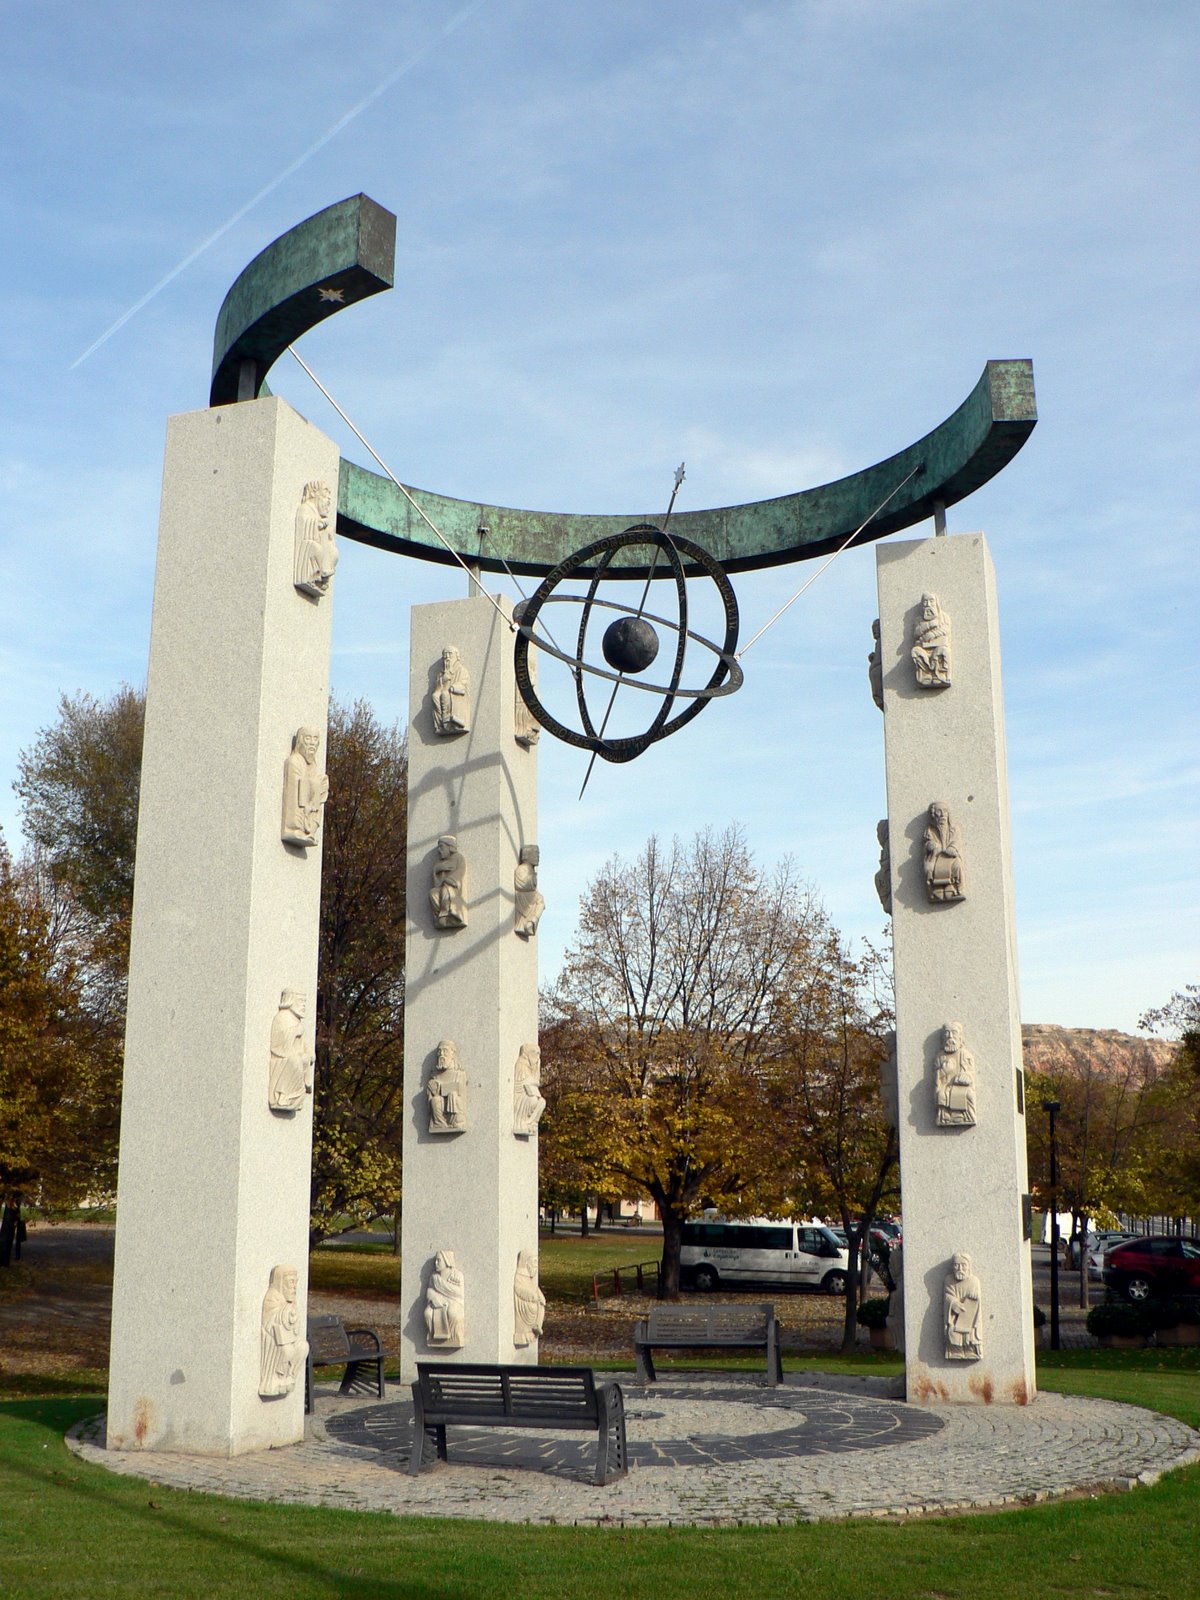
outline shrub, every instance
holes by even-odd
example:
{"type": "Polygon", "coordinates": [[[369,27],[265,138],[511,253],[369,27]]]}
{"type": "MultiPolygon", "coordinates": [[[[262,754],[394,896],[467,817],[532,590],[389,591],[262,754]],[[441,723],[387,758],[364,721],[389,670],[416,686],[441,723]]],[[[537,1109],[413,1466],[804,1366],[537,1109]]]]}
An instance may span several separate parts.
{"type": "Polygon", "coordinates": [[[1118,1303],[1097,1305],[1089,1311],[1086,1324],[1088,1332],[1095,1337],[1111,1336],[1130,1337],[1146,1337],[1154,1328],[1153,1314],[1145,1307],[1118,1303]]]}
{"type": "Polygon", "coordinates": [[[858,1324],[869,1329],[882,1329],[886,1327],[890,1298],[874,1298],[866,1301],[857,1308],[856,1317],[858,1324]]]}
{"type": "Polygon", "coordinates": [[[1152,1319],[1154,1328],[1170,1328],[1182,1325],[1200,1325],[1200,1296],[1181,1296],[1149,1303],[1146,1308],[1152,1319]]]}

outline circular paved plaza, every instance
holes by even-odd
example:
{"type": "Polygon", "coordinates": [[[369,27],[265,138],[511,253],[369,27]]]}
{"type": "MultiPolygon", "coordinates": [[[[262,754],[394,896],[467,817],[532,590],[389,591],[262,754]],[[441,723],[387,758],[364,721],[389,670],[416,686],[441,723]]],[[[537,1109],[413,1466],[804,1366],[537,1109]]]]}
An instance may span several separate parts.
{"type": "Polygon", "coordinates": [[[721,1377],[679,1377],[645,1386],[624,1382],[630,1469],[626,1476],[602,1488],[591,1483],[597,1450],[594,1436],[496,1428],[449,1428],[449,1462],[408,1475],[413,1409],[398,1387],[385,1402],[320,1394],[304,1444],[227,1460],[104,1450],[102,1417],[80,1427],[69,1441],[78,1454],[115,1472],[140,1476],[161,1485],[255,1499],[387,1512],[520,1522],[640,1526],[773,1523],[1018,1506],[1092,1488],[1128,1488],[1200,1457],[1200,1435],[1177,1421],[1142,1409],[1100,1400],[1044,1393],[1030,1406],[917,1407],[889,1397],[887,1380],[795,1374],[781,1388],[721,1377]]]}

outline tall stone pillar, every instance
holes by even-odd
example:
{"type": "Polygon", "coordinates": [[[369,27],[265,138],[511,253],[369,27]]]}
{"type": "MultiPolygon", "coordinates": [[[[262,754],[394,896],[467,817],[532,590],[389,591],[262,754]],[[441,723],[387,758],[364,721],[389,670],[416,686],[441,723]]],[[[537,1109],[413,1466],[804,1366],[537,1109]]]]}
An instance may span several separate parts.
{"type": "Polygon", "coordinates": [[[401,1345],[403,1377],[413,1376],[417,1359],[537,1363],[537,1346],[514,1323],[514,1279],[519,1251],[537,1255],[537,1137],[513,1110],[517,1095],[536,1108],[536,1083],[525,1063],[537,1064],[537,988],[535,862],[521,858],[536,846],[536,752],[516,738],[512,631],[488,599],[476,598],[414,607],[411,628],[405,1057],[404,1201],[402,1219],[401,1345]],[[518,901],[518,868],[526,889],[518,901]]]}
{"type": "Polygon", "coordinates": [[[297,540],[334,515],[339,449],[277,397],[175,417],[169,423],[156,574],[139,817],[122,1115],[108,1421],[108,1445],[226,1456],[299,1440],[303,1434],[303,1366],[289,1392],[260,1396],[263,1305],[274,1267],[294,1266],[300,1339],[306,1299],[312,1102],[303,1081],[314,1034],[321,845],[283,842],[285,770],[298,728],[320,735],[313,780],[324,770],[332,602],[312,561],[305,566],[313,594],[296,587],[297,540]],[[300,1109],[272,1109],[268,1102],[273,1052],[291,1076],[300,1109]],[[279,1005],[285,989],[307,995],[303,1019],[279,1005]]]}
{"type": "Polygon", "coordinates": [[[877,545],[877,559],[894,946],[907,1392],[910,1402],[1027,1402],[1035,1393],[1030,1242],[1025,1224],[1026,1140],[999,634],[993,568],[981,533],[877,545]]]}

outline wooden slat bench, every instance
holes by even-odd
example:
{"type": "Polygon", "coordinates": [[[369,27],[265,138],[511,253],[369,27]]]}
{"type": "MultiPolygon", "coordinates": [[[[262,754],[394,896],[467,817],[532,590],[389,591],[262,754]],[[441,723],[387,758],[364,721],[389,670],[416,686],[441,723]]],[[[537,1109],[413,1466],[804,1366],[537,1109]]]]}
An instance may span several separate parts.
{"type": "Polygon", "coordinates": [[[378,1334],[370,1328],[346,1328],[337,1315],[320,1315],[307,1318],[308,1352],[305,1377],[305,1411],[313,1410],[313,1375],[315,1367],[344,1365],[345,1369],[339,1391],[342,1396],[367,1386],[382,1400],[385,1396],[383,1365],[384,1356],[378,1334]]]}
{"type": "Polygon", "coordinates": [[[637,1321],[633,1330],[637,1382],[656,1382],[653,1349],[710,1348],[761,1348],[766,1351],[767,1385],[775,1386],[782,1381],[780,1333],[773,1306],[712,1305],[698,1308],[661,1304],[653,1307],[648,1318],[637,1321]]]}
{"type": "Polygon", "coordinates": [[[626,1474],[628,1468],[623,1397],[618,1383],[597,1384],[590,1367],[545,1367],[458,1363],[417,1363],[417,1379],[413,1382],[414,1430],[409,1473],[417,1475],[433,1449],[437,1459],[447,1460],[446,1427],[450,1425],[583,1430],[599,1433],[595,1483],[602,1485],[626,1474]]]}

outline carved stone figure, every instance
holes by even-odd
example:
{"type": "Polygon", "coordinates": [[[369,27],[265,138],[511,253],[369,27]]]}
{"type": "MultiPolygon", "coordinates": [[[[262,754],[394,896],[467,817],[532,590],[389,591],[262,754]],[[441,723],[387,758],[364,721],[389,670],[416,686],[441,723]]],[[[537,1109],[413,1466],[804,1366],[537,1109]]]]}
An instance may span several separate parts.
{"type": "Polygon", "coordinates": [[[514,874],[515,902],[515,933],[526,940],[536,935],[539,920],[545,908],[544,899],[537,887],[537,871],[540,858],[540,852],[538,846],[528,845],[521,848],[518,863],[514,874]]]}
{"type": "Polygon", "coordinates": [[[444,929],[458,929],[467,926],[467,866],[464,856],[458,851],[456,836],[446,835],[438,839],[437,852],[433,865],[430,898],[435,926],[444,929]]]}
{"type": "Polygon", "coordinates": [[[303,1024],[307,1002],[307,995],[302,990],[286,989],[281,994],[279,1007],[271,1025],[268,1103],[273,1110],[291,1112],[300,1109],[313,1089],[314,1056],[305,1043],[303,1024]]]}
{"type": "Polygon", "coordinates": [[[942,1046],[936,1059],[935,1110],[937,1126],[948,1127],[976,1125],[976,1078],[974,1058],[964,1045],[962,1023],[948,1022],[942,1029],[942,1046]]]}
{"type": "Polygon", "coordinates": [[[259,1395],[265,1398],[285,1395],[291,1392],[304,1366],[308,1350],[303,1321],[297,1299],[298,1272],[292,1265],[280,1264],[272,1268],[261,1314],[259,1395]]]}
{"type": "Polygon", "coordinates": [[[536,1134],[540,1118],[547,1104],[540,1091],[540,1050],[537,1045],[523,1044],[520,1049],[514,1073],[513,1130],[516,1136],[527,1137],[536,1134]]]}
{"type": "Polygon", "coordinates": [[[459,1061],[453,1041],[446,1039],[439,1042],[436,1062],[431,1072],[426,1089],[429,1107],[429,1132],[438,1134],[460,1132],[467,1128],[467,1076],[459,1061]]]}
{"type": "Polygon", "coordinates": [[[953,1255],[951,1271],[944,1278],[945,1356],[947,1360],[971,1361],[982,1358],[982,1321],[981,1292],[978,1278],[973,1275],[970,1256],[960,1252],[953,1255]]]}
{"type": "Polygon", "coordinates": [[[877,822],[877,837],[880,849],[880,866],[874,877],[874,883],[881,906],[887,915],[892,915],[892,894],[889,825],[885,818],[877,822]]]}
{"type": "Polygon", "coordinates": [[[435,1258],[434,1268],[426,1291],[424,1313],[427,1342],[429,1346],[439,1348],[461,1348],[465,1341],[465,1294],[463,1274],[457,1269],[452,1251],[439,1251],[435,1258]]]}
{"type": "Polygon", "coordinates": [[[917,684],[925,689],[941,689],[951,684],[951,627],[949,618],[935,593],[928,592],[922,595],[921,615],[915,623],[911,653],[917,684]]]}
{"type": "MultiPolygon", "coordinates": [[[[519,688],[514,686],[514,736],[517,742],[527,749],[533,749],[540,737],[541,727],[526,705],[519,688]]],[[[528,654],[528,670],[531,682],[536,689],[537,679],[537,647],[530,647],[528,654]]],[[[513,606],[513,621],[518,624],[522,623],[526,602],[522,601],[513,606]]]]}
{"type": "Polygon", "coordinates": [[[524,1249],[518,1253],[514,1285],[514,1346],[524,1348],[535,1342],[543,1333],[546,1299],[537,1282],[536,1267],[533,1252],[524,1249]]]}
{"type": "Polygon", "coordinates": [[[281,837],[285,843],[306,847],[316,844],[324,806],[329,794],[328,776],[318,768],[316,758],[321,736],[313,729],[301,726],[293,737],[291,751],[285,763],[281,831],[281,837]]]}
{"type": "Polygon", "coordinates": [[[929,807],[928,822],[924,832],[923,849],[924,870],[929,900],[934,903],[954,901],[965,898],[960,830],[952,823],[948,809],[942,802],[935,802],[929,807]]]}
{"type": "Polygon", "coordinates": [[[441,736],[454,736],[470,730],[470,675],[456,646],[447,646],[442,653],[442,666],[431,695],[434,729],[441,736]]]}
{"type": "Polygon", "coordinates": [[[881,712],[884,710],[882,651],[880,634],[881,630],[879,618],[872,622],[873,647],[868,656],[868,674],[873,701],[881,712]]]}
{"type": "Polygon", "coordinates": [[[333,517],[332,490],[322,481],[311,481],[305,485],[295,521],[294,584],[298,590],[318,599],[328,591],[338,560],[333,517]]]}

